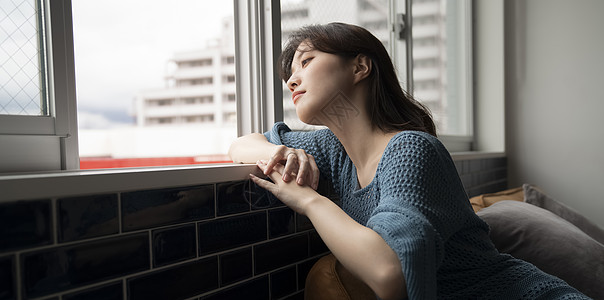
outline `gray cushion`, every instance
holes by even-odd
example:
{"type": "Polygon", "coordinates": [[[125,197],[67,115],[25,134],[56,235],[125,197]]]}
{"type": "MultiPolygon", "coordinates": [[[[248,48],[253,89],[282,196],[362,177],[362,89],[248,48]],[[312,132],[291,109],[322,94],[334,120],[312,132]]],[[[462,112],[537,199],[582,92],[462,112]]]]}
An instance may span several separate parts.
{"type": "Polygon", "coordinates": [[[562,279],[585,294],[596,299],[604,299],[604,246],[567,221],[546,210],[524,202],[504,200],[483,209],[476,213],[491,227],[490,236],[494,244],[500,252],[507,253],[515,257],[529,262],[546,272],[562,279]]]}
{"type": "Polygon", "coordinates": [[[538,187],[528,184],[523,185],[525,203],[526,202],[532,204],[547,210],[557,215],[571,223],[580,229],[585,233],[597,241],[604,245],[604,230],[594,223],[573,209],[550,197],[541,191],[538,187]]]}

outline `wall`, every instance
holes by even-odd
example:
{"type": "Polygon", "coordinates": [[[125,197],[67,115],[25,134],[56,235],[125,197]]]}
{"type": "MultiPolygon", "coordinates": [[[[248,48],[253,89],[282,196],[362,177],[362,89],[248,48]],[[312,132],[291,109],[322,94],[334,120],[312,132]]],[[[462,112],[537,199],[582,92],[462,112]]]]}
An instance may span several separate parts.
{"type": "MultiPolygon", "coordinates": [[[[116,299],[302,299],[306,275],[316,260],[329,251],[308,219],[295,213],[244,178],[255,168],[251,166],[191,167],[180,169],[124,169],[117,171],[84,171],[65,174],[25,175],[13,179],[0,177],[0,230],[0,299],[63,299],[116,299]]],[[[470,195],[497,191],[506,187],[506,158],[501,156],[458,157],[454,159],[464,186],[470,195]]],[[[322,183],[319,191],[333,199],[333,191],[322,183]]]]}
{"type": "Polygon", "coordinates": [[[579,211],[595,222],[604,227],[604,138],[601,126],[604,109],[604,35],[600,32],[604,26],[604,2],[597,0],[568,1],[564,0],[535,0],[529,1],[505,1],[506,67],[506,149],[509,165],[509,186],[517,186],[523,183],[533,183],[539,185],[552,197],[579,211]]]}

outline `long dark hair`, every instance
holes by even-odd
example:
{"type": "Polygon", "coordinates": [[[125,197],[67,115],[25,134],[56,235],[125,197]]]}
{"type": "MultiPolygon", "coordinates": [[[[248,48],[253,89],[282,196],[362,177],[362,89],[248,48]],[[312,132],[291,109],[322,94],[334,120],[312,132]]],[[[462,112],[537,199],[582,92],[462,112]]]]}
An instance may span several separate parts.
{"type": "Polygon", "coordinates": [[[360,54],[367,56],[372,62],[371,74],[366,78],[369,82],[370,101],[367,101],[367,109],[372,125],[386,132],[392,132],[404,130],[414,130],[426,132],[436,137],[436,129],[430,112],[428,108],[414,99],[403,90],[398,81],[393,64],[386,50],[380,41],[367,30],[358,26],[341,23],[331,23],[324,25],[312,25],[303,27],[291,34],[280,57],[280,78],[286,82],[291,76],[291,66],[294,55],[299,45],[303,42],[307,42],[311,48],[324,52],[334,54],[344,58],[353,58],[360,54]]]}

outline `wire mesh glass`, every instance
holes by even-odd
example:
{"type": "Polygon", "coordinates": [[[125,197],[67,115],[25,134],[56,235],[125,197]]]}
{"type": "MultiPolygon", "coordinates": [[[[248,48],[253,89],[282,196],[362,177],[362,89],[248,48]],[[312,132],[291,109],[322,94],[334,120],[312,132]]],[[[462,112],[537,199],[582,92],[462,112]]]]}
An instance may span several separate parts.
{"type": "Polygon", "coordinates": [[[0,115],[31,115],[35,116],[48,115],[47,100],[44,92],[45,88],[44,63],[44,31],[42,20],[44,19],[41,1],[33,0],[0,0],[0,115]]]}

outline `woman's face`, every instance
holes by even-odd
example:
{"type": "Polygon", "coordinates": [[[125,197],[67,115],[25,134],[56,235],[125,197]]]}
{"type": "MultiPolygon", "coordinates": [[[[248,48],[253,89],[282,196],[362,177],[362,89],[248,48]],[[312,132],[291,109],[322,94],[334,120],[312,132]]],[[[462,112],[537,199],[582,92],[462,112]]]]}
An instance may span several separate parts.
{"type": "Polygon", "coordinates": [[[353,69],[350,63],[348,63],[342,58],[336,55],[315,50],[306,43],[303,43],[299,45],[292,61],[292,74],[286,84],[292,92],[292,100],[296,108],[297,114],[301,121],[313,125],[328,125],[324,119],[322,112],[337,95],[346,95],[351,89],[353,85],[353,69]]]}

